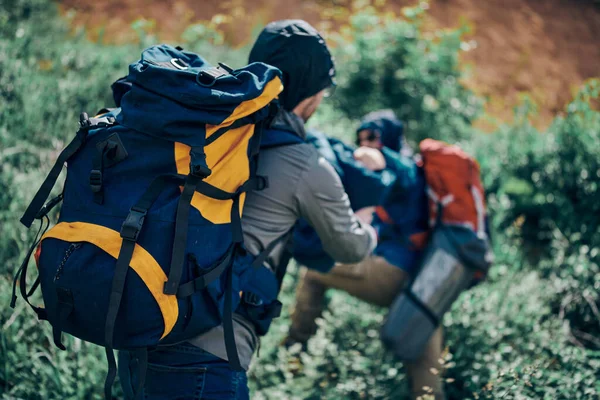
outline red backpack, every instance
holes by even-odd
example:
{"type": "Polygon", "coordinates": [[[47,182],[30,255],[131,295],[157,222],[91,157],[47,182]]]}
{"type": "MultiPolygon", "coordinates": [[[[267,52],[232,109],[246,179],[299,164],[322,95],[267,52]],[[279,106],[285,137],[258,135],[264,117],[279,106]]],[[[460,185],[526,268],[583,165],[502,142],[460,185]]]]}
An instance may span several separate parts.
{"type": "Polygon", "coordinates": [[[429,220],[430,228],[418,271],[408,286],[398,296],[391,306],[381,331],[382,341],[400,358],[406,361],[413,361],[421,357],[429,339],[461,293],[482,279],[487,273],[493,261],[493,255],[486,230],[484,193],[480,178],[480,168],[476,161],[457,146],[430,139],[420,142],[420,149],[429,205],[429,220]]]}
{"type": "Polygon", "coordinates": [[[466,227],[479,234],[485,234],[485,218],[486,212],[485,195],[480,176],[480,167],[476,160],[467,154],[458,146],[431,139],[425,139],[420,144],[420,151],[427,184],[427,192],[430,202],[430,224],[432,228],[439,222],[449,225],[466,227]],[[441,214],[440,222],[438,219],[440,210],[441,214]]]}

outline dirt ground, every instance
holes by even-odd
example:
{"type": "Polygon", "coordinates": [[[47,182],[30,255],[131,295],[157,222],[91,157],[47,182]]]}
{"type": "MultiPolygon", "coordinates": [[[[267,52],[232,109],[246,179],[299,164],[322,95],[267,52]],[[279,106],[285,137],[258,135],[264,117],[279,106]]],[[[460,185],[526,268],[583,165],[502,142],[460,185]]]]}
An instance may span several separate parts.
{"type": "MultiPolygon", "coordinates": [[[[544,126],[572,98],[573,90],[585,80],[592,77],[600,77],[600,4],[592,0],[429,0],[430,18],[428,25],[432,28],[454,27],[465,21],[473,27],[469,38],[476,46],[464,55],[462,62],[473,67],[467,85],[488,99],[487,108],[491,115],[509,121],[514,106],[522,93],[529,93],[539,106],[540,116],[535,125],[544,126]]],[[[87,0],[62,0],[59,5],[64,12],[71,10],[76,13],[75,23],[86,26],[92,39],[97,40],[101,34],[105,42],[135,41],[137,37],[129,24],[140,17],[152,22],[149,28],[163,40],[176,39],[190,23],[213,19],[229,43],[241,45],[251,40],[258,27],[272,20],[286,18],[303,18],[321,28],[333,29],[344,22],[349,12],[348,0],[327,1],[321,0],[180,0],[176,1],[120,0],[91,1],[87,0]]],[[[378,7],[387,10],[399,11],[402,7],[415,4],[413,0],[373,0],[378,7]]]]}

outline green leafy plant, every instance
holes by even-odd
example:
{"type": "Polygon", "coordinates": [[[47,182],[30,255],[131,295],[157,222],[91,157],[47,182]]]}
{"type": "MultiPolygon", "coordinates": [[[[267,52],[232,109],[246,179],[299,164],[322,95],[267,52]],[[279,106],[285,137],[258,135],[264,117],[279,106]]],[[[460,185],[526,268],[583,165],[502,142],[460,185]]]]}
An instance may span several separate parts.
{"type": "Polygon", "coordinates": [[[434,34],[425,34],[421,29],[426,8],[425,2],[418,6],[404,10],[405,19],[394,15],[378,14],[369,8],[351,17],[349,25],[341,29],[340,34],[332,34],[332,41],[337,45],[335,55],[339,71],[338,82],[333,104],[353,119],[373,110],[383,108],[391,108],[406,122],[408,138],[414,143],[427,137],[453,141],[469,138],[472,132],[470,123],[481,113],[482,101],[459,82],[463,74],[458,67],[458,58],[463,42],[463,35],[469,30],[465,25],[458,30],[439,31],[434,34]]]}

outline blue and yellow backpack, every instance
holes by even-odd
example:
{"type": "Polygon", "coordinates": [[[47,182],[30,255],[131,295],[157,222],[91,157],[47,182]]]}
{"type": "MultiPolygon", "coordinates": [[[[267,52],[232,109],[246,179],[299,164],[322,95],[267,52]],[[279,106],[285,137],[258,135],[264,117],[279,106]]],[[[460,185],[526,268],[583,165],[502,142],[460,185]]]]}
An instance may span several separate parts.
{"type": "Polygon", "coordinates": [[[40,319],[49,321],[53,328],[54,343],[62,350],[61,333],[65,332],[86,341],[105,347],[109,366],[104,395],[109,399],[116,372],[114,349],[136,352],[145,361],[148,347],[185,341],[223,323],[229,360],[233,368],[240,368],[232,328],[232,312],[240,302],[239,292],[252,273],[253,257],[246,253],[242,244],[241,216],[246,192],[267,187],[266,178],[255,175],[261,132],[277,111],[276,98],[283,89],[279,70],[259,62],[234,70],[222,64],[213,68],[198,55],[165,45],[145,49],[140,60],[130,65],[128,76],[115,89],[126,89],[119,93],[120,108],[104,111],[92,119],[83,113],[76,136],[63,151],[20,221],[29,228],[36,218],[47,230],[50,210],[62,201],[58,223],[44,234],[42,227],[15,277],[12,304],[14,308],[17,287],[40,319]],[[46,203],[65,162],[67,176],[62,194],[46,203]],[[26,282],[29,259],[35,252],[39,276],[30,289],[26,282]],[[30,297],[41,286],[45,309],[31,304],[30,297]]]}

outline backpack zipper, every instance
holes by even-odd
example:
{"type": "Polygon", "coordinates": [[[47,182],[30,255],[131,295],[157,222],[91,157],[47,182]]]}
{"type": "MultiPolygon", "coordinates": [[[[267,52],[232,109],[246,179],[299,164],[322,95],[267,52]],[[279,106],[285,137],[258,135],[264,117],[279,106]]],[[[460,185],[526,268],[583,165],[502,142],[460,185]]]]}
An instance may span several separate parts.
{"type": "Polygon", "coordinates": [[[59,279],[61,274],[62,274],[64,267],[66,263],[74,251],[81,247],[81,243],[72,243],[66,251],[62,261],[57,269],[54,279],[54,283],[55,282],[59,279]]]}

